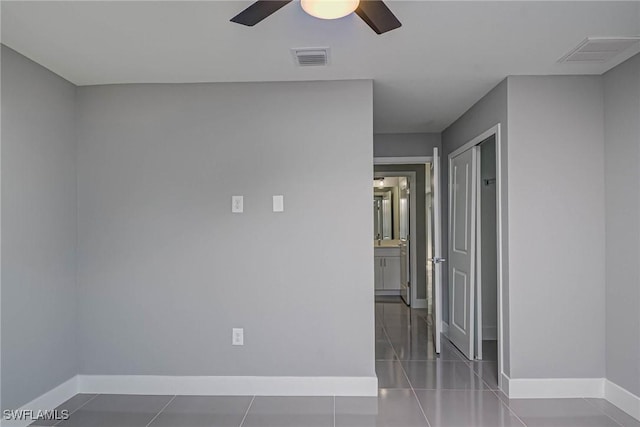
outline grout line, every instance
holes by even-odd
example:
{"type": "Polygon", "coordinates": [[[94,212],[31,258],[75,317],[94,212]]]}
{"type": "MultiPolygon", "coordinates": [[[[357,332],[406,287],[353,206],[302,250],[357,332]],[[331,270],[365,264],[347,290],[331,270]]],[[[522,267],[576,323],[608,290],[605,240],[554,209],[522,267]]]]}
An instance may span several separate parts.
{"type": "MultiPolygon", "coordinates": [[[[97,397],[99,396],[99,394],[95,394],[94,396],[89,399],[73,411],[69,413],[69,417],[75,413],[79,410],[97,397]]],[[[58,420],[54,425],[54,426],[58,426],[63,420],[58,420]]]]}
{"type": "MultiPolygon", "coordinates": [[[[474,366],[470,365],[469,367],[471,368],[475,376],[477,376],[487,388],[485,389],[487,390],[494,391],[494,390],[485,380],[480,373],[476,372],[474,366]]],[[[482,371],[482,369],[480,366],[480,370],[482,371]]]]}
{"type": "Polygon", "coordinates": [[[245,421],[251,407],[254,401],[256,396],[254,395],[251,400],[243,417],[239,427],[242,427],[245,421]]]}
{"type": "Polygon", "coordinates": [[[93,400],[99,396],[101,394],[95,394],[94,396],[87,400],[87,401],[77,408],[72,412],[69,414],[72,414],[76,412],[93,400]]]}
{"type": "Polygon", "coordinates": [[[419,388],[414,388],[415,390],[422,391],[437,391],[458,392],[471,392],[478,393],[489,392],[493,392],[494,390],[489,389],[485,389],[463,388],[448,389],[444,388],[421,388],[417,387],[419,388]]]}
{"type": "Polygon", "coordinates": [[[480,393],[489,392],[494,392],[497,390],[487,389],[483,389],[461,388],[454,389],[436,388],[431,388],[409,387],[402,388],[394,387],[381,387],[378,389],[385,390],[407,390],[412,389],[420,391],[435,391],[468,392],[480,393]]]}
{"type": "MultiPolygon", "coordinates": [[[[411,382],[407,374],[401,361],[397,360],[403,373],[409,384],[411,391],[412,392],[420,410],[426,422],[428,427],[432,427],[421,404],[420,400],[419,400],[411,382]]],[[[399,357],[392,343],[392,348],[397,359],[399,357]]],[[[383,327],[385,333],[390,342],[388,334],[383,327]]]]}
{"type": "Polygon", "coordinates": [[[398,388],[400,387],[379,387],[379,390],[393,390],[397,391],[404,390],[408,390],[412,387],[398,388]]]}
{"type": "MultiPolygon", "coordinates": [[[[400,366],[404,375],[407,380],[416,400],[425,419],[430,427],[430,423],[420,401],[417,396],[416,389],[411,382],[404,367],[404,362],[436,362],[440,363],[445,362],[463,363],[473,371],[473,375],[479,379],[488,389],[417,389],[420,390],[458,391],[475,392],[491,392],[498,400],[500,405],[505,406],[510,413],[525,427],[527,426],[522,419],[506,404],[500,398],[495,390],[489,386],[482,376],[475,371],[474,361],[468,360],[463,355],[454,360],[429,359],[425,360],[400,360],[394,345],[390,337],[385,324],[383,323],[382,328],[388,340],[397,359],[395,361],[400,362],[400,366]]],[[[450,345],[455,355],[457,353],[462,354],[451,344],[443,340],[443,345],[448,346],[450,345]]],[[[427,319],[423,319],[428,326],[430,326],[427,319]]],[[[408,390],[406,388],[395,390],[408,390]]],[[[408,318],[411,320],[411,313],[408,318]]],[[[411,328],[411,321],[408,327],[411,328]]],[[[396,389],[394,388],[386,388],[389,389],[396,389]]]]}
{"type": "Polygon", "coordinates": [[[412,384],[404,368],[404,367],[401,362],[400,366],[402,370],[410,385],[411,390],[415,398],[419,408],[423,416],[427,423],[427,427],[431,427],[431,425],[427,417],[422,405],[412,384]]]}
{"type": "Polygon", "coordinates": [[[336,397],[334,394],[333,399],[333,427],[336,427],[336,397]]]}
{"type": "Polygon", "coordinates": [[[603,414],[614,421],[614,423],[615,423],[621,427],[625,427],[624,426],[610,415],[608,414],[602,409],[598,407],[585,398],[582,398],[588,405],[596,409],[603,414]]]}
{"type": "Polygon", "coordinates": [[[502,405],[506,407],[510,413],[514,416],[521,422],[523,426],[527,427],[527,425],[509,405],[502,401],[499,396],[495,390],[490,390],[496,397],[500,403],[502,405]]]}
{"type": "Polygon", "coordinates": [[[176,397],[176,395],[173,395],[172,397],[163,407],[149,422],[146,426],[147,427],[149,427],[156,419],[168,406],[176,397]]]}
{"type": "Polygon", "coordinates": [[[445,359],[438,358],[434,359],[409,359],[399,360],[403,362],[429,363],[448,364],[448,363],[463,364],[467,365],[468,366],[473,369],[473,367],[461,360],[451,360],[445,359]]]}

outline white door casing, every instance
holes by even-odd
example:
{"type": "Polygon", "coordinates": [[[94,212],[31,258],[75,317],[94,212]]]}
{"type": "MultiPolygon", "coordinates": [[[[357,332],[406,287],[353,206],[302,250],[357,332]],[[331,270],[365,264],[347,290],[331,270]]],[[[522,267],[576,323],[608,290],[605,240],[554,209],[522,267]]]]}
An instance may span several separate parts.
{"type": "Polygon", "coordinates": [[[433,288],[432,292],[433,302],[433,320],[434,326],[433,330],[436,353],[440,354],[441,348],[442,316],[442,262],[446,261],[442,259],[441,246],[440,179],[440,161],[438,149],[437,147],[433,149],[433,155],[430,184],[431,184],[431,207],[432,231],[431,236],[432,258],[427,261],[427,266],[430,267],[431,281],[433,288]]]}
{"type": "Polygon", "coordinates": [[[449,309],[449,339],[469,360],[474,358],[474,332],[475,250],[477,163],[477,147],[473,147],[468,150],[449,158],[449,309]]]}
{"type": "MultiPolygon", "coordinates": [[[[409,301],[412,306],[419,308],[422,302],[426,303],[426,300],[418,300],[417,295],[417,287],[412,283],[416,281],[417,275],[417,239],[411,238],[411,230],[417,229],[417,215],[416,210],[417,206],[416,199],[416,191],[410,191],[409,200],[409,210],[410,214],[409,227],[408,254],[410,261],[409,290],[410,294],[409,301]]],[[[374,165],[403,164],[424,164],[431,161],[431,157],[389,158],[374,157],[374,165]]],[[[402,176],[407,177],[410,187],[416,188],[416,171],[404,170],[403,171],[381,172],[374,172],[374,179],[385,175],[402,176]]]]}
{"type": "Polygon", "coordinates": [[[483,360],[482,345],[483,336],[482,325],[482,256],[482,196],[482,192],[481,187],[482,183],[481,174],[481,151],[480,146],[477,146],[476,155],[476,183],[475,187],[476,191],[476,210],[475,221],[476,225],[475,242],[475,248],[476,252],[475,261],[476,270],[474,275],[475,279],[475,297],[474,332],[475,336],[474,339],[475,351],[474,358],[478,360],[483,360]]]}

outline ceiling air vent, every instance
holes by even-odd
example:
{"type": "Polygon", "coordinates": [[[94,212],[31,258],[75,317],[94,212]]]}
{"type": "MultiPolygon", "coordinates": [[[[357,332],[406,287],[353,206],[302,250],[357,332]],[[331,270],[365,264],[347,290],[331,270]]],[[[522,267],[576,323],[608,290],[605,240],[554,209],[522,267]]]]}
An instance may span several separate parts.
{"type": "Polygon", "coordinates": [[[297,49],[291,49],[296,65],[301,67],[316,66],[326,66],[329,61],[329,48],[301,48],[297,49]]]}
{"type": "Polygon", "coordinates": [[[588,37],[583,41],[574,49],[557,62],[575,63],[596,62],[606,62],[613,58],[618,54],[636,44],[640,41],[640,37],[588,37]]]}

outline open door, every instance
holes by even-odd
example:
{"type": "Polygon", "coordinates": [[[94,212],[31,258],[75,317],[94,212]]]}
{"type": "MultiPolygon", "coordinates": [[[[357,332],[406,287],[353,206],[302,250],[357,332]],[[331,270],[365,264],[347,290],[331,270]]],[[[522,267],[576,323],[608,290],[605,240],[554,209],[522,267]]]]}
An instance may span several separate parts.
{"type": "Polygon", "coordinates": [[[472,360],[474,356],[475,300],[474,295],[475,291],[476,243],[476,204],[477,182],[477,147],[473,147],[457,155],[450,157],[449,162],[449,314],[449,339],[468,359],[472,360]]]}
{"type": "Polygon", "coordinates": [[[412,296],[412,291],[411,287],[413,279],[411,276],[411,244],[410,240],[412,231],[410,226],[411,206],[409,194],[412,190],[411,185],[411,180],[406,177],[401,177],[399,184],[399,202],[400,252],[401,276],[400,295],[407,306],[411,306],[412,296]]]}
{"type": "Polygon", "coordinates": [[[427,265],[427,273],[431,280],[433,308],[432,314],[434,323],[433,328],[434,340],[436,353],[440,354],[441,348],[442,308],[442,264],[445,260],[442,256],[441,251],[440,184],[440,161],[438,148],[433,148],[433,159],[430,171],[430,197],[427,198],[430,206],[430,213],[429,218],[431,231],[430,236],[430,247],[431,251],[427,265]]]}

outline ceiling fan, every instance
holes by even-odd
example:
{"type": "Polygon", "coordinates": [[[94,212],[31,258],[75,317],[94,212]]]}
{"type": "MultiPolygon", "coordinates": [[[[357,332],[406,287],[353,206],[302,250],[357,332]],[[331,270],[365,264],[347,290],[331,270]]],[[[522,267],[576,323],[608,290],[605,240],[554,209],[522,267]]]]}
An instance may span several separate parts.
{"type": "MultiPolygon", "coordinates": [[[[337,19],[354,12],[379,35],[397,28],[402,25],[382,0],[300,0],[301,6],[306,13],[321,19],[337,19]]],[[[252,27],[294,0],[258,0],[230,20],[232,22],[252,27]]]]}

